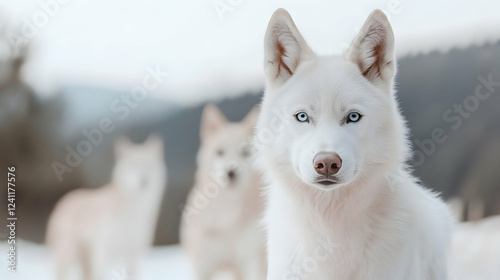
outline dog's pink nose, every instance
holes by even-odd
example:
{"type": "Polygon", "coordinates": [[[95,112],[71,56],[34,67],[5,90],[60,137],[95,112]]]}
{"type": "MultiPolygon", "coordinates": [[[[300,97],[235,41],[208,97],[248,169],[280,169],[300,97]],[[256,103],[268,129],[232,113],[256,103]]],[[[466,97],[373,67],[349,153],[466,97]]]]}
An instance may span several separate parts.
{"type": "Polygon", "coordinates": [[[319,175],[323,175],[328,177],[329,175],[333,175],[337,174],[340,169],[342,165],[342,161],[340,157],[335,153],[329,153],[323,152],[325,153],[319,153],[314,157],[313,161],[314,167],[316,171],[319,175]]]}

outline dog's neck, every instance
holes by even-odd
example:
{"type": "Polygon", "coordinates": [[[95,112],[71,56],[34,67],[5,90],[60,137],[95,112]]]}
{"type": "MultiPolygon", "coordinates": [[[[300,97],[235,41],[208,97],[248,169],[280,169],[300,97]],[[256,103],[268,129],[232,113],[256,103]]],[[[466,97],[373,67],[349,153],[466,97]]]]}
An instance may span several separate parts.
{"type": "MultiPolygon", "coordinates": [[[[302,216],[312,226],[325,225],[324,230],[329,231],[333,223],[347,230],[350,226],[354,232],[358,221],[364,220],[369,216],[381,216],[389,204],[393,202],[398,192],[393,181],[391,181],[391,176],[377,172],[378,168],[373,170],[369,175],[360,176],[352,182],[347,185],[341,186],[332,190],[321,190],[307,184],[297,178],[297,180],[287,180],[283,173],[281,174],[279,182],[280,186],[270,186],[273,187],[280,187],[289,193],[294,205],[298,205],[297,216],[302,216]],[[285,182],[295,181],[294,185],[285,182]]],[[[396,168],[392,174],[401,174],[396,168]]],[[[296,175],[286,174],[289,176],[298,176],[296,175]]]]}

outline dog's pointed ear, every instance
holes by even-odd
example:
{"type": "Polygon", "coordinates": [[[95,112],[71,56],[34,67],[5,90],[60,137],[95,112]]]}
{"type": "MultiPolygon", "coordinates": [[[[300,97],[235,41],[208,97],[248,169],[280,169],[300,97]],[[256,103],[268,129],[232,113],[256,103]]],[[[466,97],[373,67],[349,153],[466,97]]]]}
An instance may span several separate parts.
{"type": "Polygon", "coordinates": [[[158,134],[154,133],[148,137],[144,143],[150,150],[162,155],[163,155],[163,141],[161,137],[158,134]]]}
{"type": "Polygon", "coordinates": [[[114,140],[114,149],[115,157],[121,157],[127,153],[134,145],[135,144],[126,137],[121,135],[114,140]]]}
{"type": "Polygon", "coordinates": [[[382,85],[392,87],[392,82],[396,72],[396,63],[394,51],[394,35],[390,24],[385,14],[379,10],[374,10],[369,16],[358,34],[345,54],[348,59],[357,65],[364,77],[377,86],[382,85]]]}
{"type": "Polygon", "coordinates": [[[216,105],[212,104],[207,104],[204,109],[202,114],[201,123],[200,133],[201,139],[213,133],[218,130],[221,126],[225,125],[228,121],[216,105]]]}
{"type": "Polygon", "coordinates": [[[242,122],[245,126],[249,128],[253,131],[254,127],[255,127],[260,110],[258,105],[257,105],[252,108],[242,121],[242,122]]]}
{"type": "Polygon", "coordinates": [[[298,30],[289,13],[283,9],[277,9],[274,13],[269,22],[265,36],[265,73],[268,86],[274,87],[278,87],[285,83],[294,73],[302,62],[315,58],[314,52],[310,49],[298,30]]]}

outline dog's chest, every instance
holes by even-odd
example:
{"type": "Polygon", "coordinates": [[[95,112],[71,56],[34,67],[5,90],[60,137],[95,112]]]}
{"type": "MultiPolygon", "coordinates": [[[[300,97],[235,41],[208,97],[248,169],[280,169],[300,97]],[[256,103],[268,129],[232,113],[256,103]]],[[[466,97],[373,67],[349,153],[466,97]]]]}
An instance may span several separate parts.
{"type": "Polygon", "coordinates": [[[406,259],[391,245],[381,243],[373,245],[361,242],[357,242],[350,238],[350,240],[324,236],[308,242],[304,242],[304,240],[283,240],[290,249],[287,254],[282,254],[280,257],[288,260],[282,264],[281,275],[285,275],[285,279],[300,279],[304,280],[308,279],[312,280],[323,279],[405,279],[405,269],[396,269],[401,267],[408,268],[414,266],[410,260],[406,259]]]}
{"type": "Polygon", "coordinates": [[[406,230],[396,232],[393,228],[404,228],[392,217],[376,221],[361,218],[349,220],[344,219],[329,221],[310,218],[316,216],[303,209],[297,212],[297,205],[293,206],[283,201],[270,206],[268,214],[270,267],[281,267],[275,276],[284,275],[285,279],[405,279],[405,272],[396,268],[413,266],[412,261],[403,257],[407,255],[405,251],[406,230]],[[292,216],[294,218],[283,218],[292,216]]]}

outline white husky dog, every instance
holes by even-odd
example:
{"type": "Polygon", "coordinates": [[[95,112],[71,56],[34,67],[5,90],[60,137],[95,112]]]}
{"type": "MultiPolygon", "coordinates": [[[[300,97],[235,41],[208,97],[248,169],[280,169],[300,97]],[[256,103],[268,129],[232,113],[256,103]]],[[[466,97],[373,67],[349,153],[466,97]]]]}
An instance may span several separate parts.
{"type": "Polygon", "coordinates": [[[396,70],[393,32],[384,12],[374,10],[343,57],[317,57],[302,37],[288,12],[281,9],[276,11],[270,21],[265,38],[265,70],[267,85],[257,126],[255,143],[257,150],[256,164],[262,171],[268,185],[266,190],[268,203],[265,216],[268,235],[268,280],[289,279],[393,279],[398,280],[447,279],[447,254],[451,217],[446,206],[435,194],[421,186],[405,167],[409,152],[405,122],[399,111],[393,87],[396,70]]]}
{"type": "Polygon", "coordinates": [[[47,235],[47,242],[52,248],[55,254],[58,280],[68,279],[68,269],[75,261],[81,264],[85,280],[102,280],[109,265],[119,262],[124,264],[130,275],[135,275],[136,266],[139,259],[151,244],[153,239],[160,206],[166,184],[166,168],[164,163],[162,140],[157,136],[150,136],[143,145],[136,145],[123,138],[115,144],[116,163],[112,175],[112,181],[105,186],[96,190],[83,189],[72,191],[61,199],[56,206],[49,220],[47,235]]]}
{"type": "Polygon", "coordinates": [[[201,144],[197,157],[197,163],[198,167],[195,184],[187,200],[187,204],[184,210],[181,228],[181,241],[193,263],[198,280],[220,279],[223,275],[227,278],[236,279],[261,280],[265,278],[265,233],[259,225],[259,221],[262,216],[262,200],[260,190],[260,180],[253,166],[253,157],[252,140],[257,114],[257,109],[252,110],[240,123],[229,123],[216,106],[210,104],[206,106],[202,115],[201,128],[201,144]]]}

